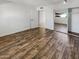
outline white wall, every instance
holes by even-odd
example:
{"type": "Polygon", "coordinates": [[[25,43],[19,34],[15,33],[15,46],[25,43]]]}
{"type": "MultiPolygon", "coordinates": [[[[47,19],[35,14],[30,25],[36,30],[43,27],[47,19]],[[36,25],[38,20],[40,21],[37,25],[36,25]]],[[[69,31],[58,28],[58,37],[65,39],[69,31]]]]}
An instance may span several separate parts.
{"type": "Polygon", "coordinates": [[[67,18],[55,17],[55,23],[63,24],[67,24],[68,20],[67,18]]]}
{"type": "Polygon", "coordinates": [[[77,9],[72,9],[72,21],[71,26],[72,24],[71,31],[74,32],[79,33],[79,8],[77,9]]]}
{"type": "Polygon", "coordinates": [[[48,6],[45,8],[46,20],[46,28],[53,30],[54,30],[54,14],[53,7],[48,6]]]}
{"type": "Polygon", "coordinates": [[[29,6],[27,7],[26,5],[25,7],[21,5],[14,3],[2,3],[4,4],[0,4],[0,36],[4,36],[7,35],[21,31],[22,31],[26,30],[30,28],[30,19],[32,19],[31,23],[32,27],[31,25],[32,28],[38,27],[38,15],[37,17],[38,13],[37,15],[37,10],[33,8],[29,8],[29,6]]]}

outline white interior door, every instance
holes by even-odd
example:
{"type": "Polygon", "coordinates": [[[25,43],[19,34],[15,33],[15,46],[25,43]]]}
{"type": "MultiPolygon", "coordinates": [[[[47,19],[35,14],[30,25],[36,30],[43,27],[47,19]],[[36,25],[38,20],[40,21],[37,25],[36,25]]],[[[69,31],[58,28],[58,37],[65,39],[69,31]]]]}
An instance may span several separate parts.
{"type": "Polygon", "coordinates": [[[43,11],[39,11],[39,27],[44,28],[45,28],[45,12],[43,11]]]}

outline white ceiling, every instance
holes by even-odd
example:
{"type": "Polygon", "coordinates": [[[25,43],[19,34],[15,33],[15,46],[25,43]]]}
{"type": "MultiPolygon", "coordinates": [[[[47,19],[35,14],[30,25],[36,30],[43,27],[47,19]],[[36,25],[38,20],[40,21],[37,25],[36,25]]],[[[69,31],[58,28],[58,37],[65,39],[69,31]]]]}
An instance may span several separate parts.
{"type": "Polygon", "coordinates": [[[62,2],[64,0],[0,0],[0,3],[7,1],[10,1],[20,3],[28,5],[36,6],[43,5],[49,5],[58,4],[62,2]]]}
{"type": "Polygon", "coordinates": [[[74,8],[79,7],[79,0],[68,0],[68,1],[65,5],[64,3],[56,4],[54,6],[55,9],[61,9],[74,8]]]}
{"type": "Polygon", "coordinates": [[[75,7],[79,7],[79,0],[68,0],[68,1],[65,5],[64,2],[63,4],[64,0],[0,0],[0,3],[3,3],[8,1],[9,2],[14,2],[26,5],[35,6],[35,7],[42,6],[48,6],[49,5],[54,6],[55,9],[60,8],[66,8],[75,7]]]}
{"type": "Polygon", "coordinates": [[[32,5],[36,5],[47,4],[56,4],[61,2],[62,1],[64,0],[9,0],[7,1],[12,1],[24,3],[32,5]]]}

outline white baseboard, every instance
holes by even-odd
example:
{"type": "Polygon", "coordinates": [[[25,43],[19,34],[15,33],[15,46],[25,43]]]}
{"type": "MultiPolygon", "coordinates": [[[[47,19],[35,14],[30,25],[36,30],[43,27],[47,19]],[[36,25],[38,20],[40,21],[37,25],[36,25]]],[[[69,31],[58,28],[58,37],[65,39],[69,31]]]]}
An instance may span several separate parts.
{"type": "MultiPolygon", "coordinates": [[[[27,28],[23,29],[17,31],[17,30],[12,32],[6,33],[1,33],[0,36],[1,37],[9,35],[20,32],[28,30],[31,28],[26,29],[27,28]]],[[[32,28],[31,29],[36,28],[38,27],[34,27],[32,28]]]]}

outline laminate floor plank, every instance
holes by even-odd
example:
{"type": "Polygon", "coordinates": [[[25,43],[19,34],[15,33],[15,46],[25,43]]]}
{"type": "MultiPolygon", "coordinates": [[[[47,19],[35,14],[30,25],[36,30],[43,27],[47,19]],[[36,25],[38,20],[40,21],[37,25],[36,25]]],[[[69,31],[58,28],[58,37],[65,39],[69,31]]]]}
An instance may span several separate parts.
{"type": "MultiPolygon", "coordinates": [[[[35,32],[31,34],[26,35],[25,37],[22,37],[23,35],[20,37],[19,36],[16,36],[16,40],[14,39],[15,40],[9,43],[7,40],[8,44],[6,44],[4,45],[4,42],[2,46],[3,46],[2,50],[3,50],[3,48],[5,48],[6,49],[9,48],[10,46],[18,45],[19,44],[19,45],[22,45],[20,43],[24,43],[25,41],[30,41],[30,39],[31,39],[36,36],[36,35],[33,34],[37,34],[37,32],[35,32]],[[12,43],[11,45],[10,43],[12,43]],[[6,47],[4,47],[6,45],[6,47]],[[19,42],[21,42],[19,43],[19,42]],[[17,38],[18,37],[18,38],[17,38]],[[26,40],[27,39],[27,40],[26,40]],[[7,47],[8,46],[8,47],[7,47]]],[[[27,33],[26,34],[27,34],[27,33]]],[[[15,35],[15,34],[14,34],[15,35]]],[[[10,39],[11,40],[11,39],[10,39]]],[[[1,47],[0,47],[1,48],[1,47]]]]}
{"type": "Polygon", "coordinates": [[[23,32],[16,33],[2,37],[0,37],[0,59],[79,59],[79,37],[76,37],[72,35],[69,35],[59,32],[47,29],[39,28],[35,28],[37,29],[32,29],[25,31],[21,31],[23,32]]]}

